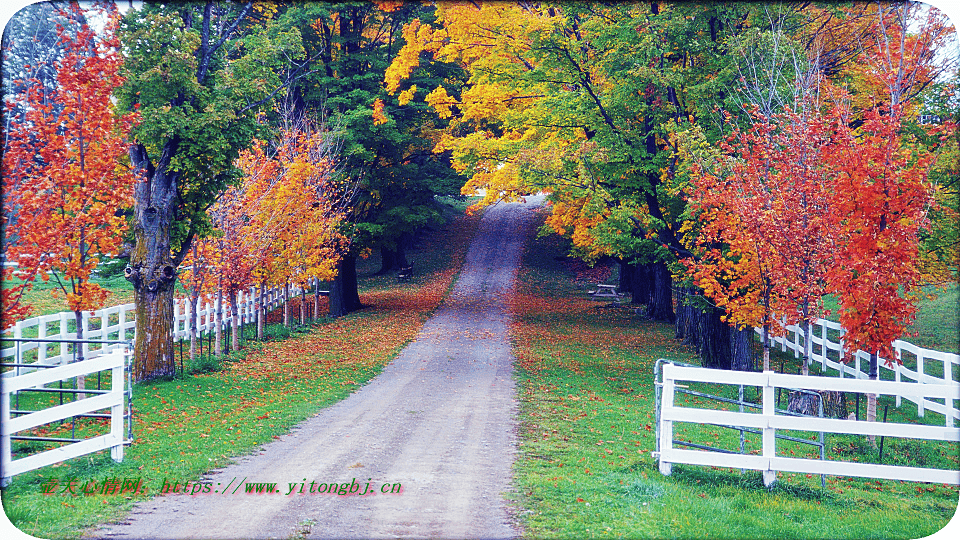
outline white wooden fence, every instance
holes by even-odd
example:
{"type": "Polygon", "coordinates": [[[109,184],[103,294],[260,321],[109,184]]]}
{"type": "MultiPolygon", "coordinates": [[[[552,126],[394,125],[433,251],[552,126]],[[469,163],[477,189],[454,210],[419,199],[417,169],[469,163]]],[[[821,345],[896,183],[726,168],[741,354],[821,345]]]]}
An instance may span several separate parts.
{"type": "MultiPolygon", "coordinates": [[[[82,315],[82,335],[85,340],[114,340],[125,341],[134,339],[135,327],[134,304],[130,303],[94,311],[84,311],[82,315]]],[[[75,316],[71,311],[29,318],[18,322],[3,332],[16,339],[29,338],[70,340],[78,338],[75,329],[75,316]]],[[[0,362],[24,363],[24,354],[32,350],[37,350],[36,363],[44,365],[63,365],[74,361],[80,351],[73,351],[71,345],[65,342],[56,344],[32,342],[11,345],[0,350],[0,362]]],[[[222,308],[224,324],[231,325],[233,316],[227,302],[222,306],[212,298],[201,299],[197,312],[198,318],[198,331],[201,335],[215,331],[218,310],[222,308]]],[[[175,299],[173,332],[175,340],[190,338],[190,307],[187,298],[175,299]]],[[[255,322],[257,291],[253,289],[238,294],[238,313],[239,325],[255,322]]],[[[265,291],[264,310],[269,311],[285,303],[284,291],[281,287],[265,291]]],[[[82,347],[83,359],[93,358],[115,349],[117,345],[101,345],[94,343],[85,343],[82,347]]],[[[3,373],[4,378],[15,374],[29,372],[31,367],[3,373]]],[[[291,286],[291,295],[300,294],[300,288],[291,286]]]]}
{"type": "Polygon", "coordinates": [[[954,399],[960,396],[960,386],[955,382],[918,384],[914,383],[782,374],[769,371],[758,373],[679,366],[667,363],[663,365],[658,424],[658,451],[654,452],[662,473],[668,476],[674,463],[749,469],[762,471],[765,485],[775,483],[777,471],[891,479],[913,481],[960,484],[960,471],[799,458],[777,455],[777,430],[789,430],[882,436],[960,442],[960,428],[790,416],[776,413],[775,388],[797,388],[883,394],[918,399],[929,398],[954,399]],[[757,455],[681,449],[674,446],[674,422],[744,427],[760,430],[762,434],[762,453],[757,455]],[[738,412],[679,406],[675,403],[675,392],[679,381],[700,382],[716,384],[756,386],[762,389],[761,413],[738,412]]]}
{"type": "Polygon", "coordinates": [[[120,462],[123,458],[125,405],[125,396],[129,398],[129,382],[125,376],[125,368],[131,355],[129,348],[123,347],[89,360],[41,369],[36,368],[33,372],[10,377],[4,380],[0,392],[0,468],[2,472],[1,485],[8,485],[13,476],[48,465],[108,448],[114,461],[120,462]],[[110,428],[108,433],[93,437],[14,460],[12,452],[11,438],[18,432],[85,414],[90,414],[102,409],[110,409],[110,428]],[[86,390],[94,396],[35,411],[15,411],[11,409],[11,396],[23,391],[70,378],[109,370],[111,374],[109,391],[86,390]]]}
{"type": "MultiPolygon", "coordinates": [[[[896,381],[911,381],[923,384],[954,384],[959,379],[954,372],[960,368],[960,355],[923,348],[902,340],[895,340],[893,349],[902,357],[903,365],[893,362],[893,368],[888,368],[883,358],[877,359],[881,378],[896,381]],[[933,371],[939,375],[930,375],[933,371]]],[[[820,319],[811,327],[810,353],[811,363],[820,362],[822,372],[828,368],[838,371],[841,378],[869,379],[869,374],[861,369],[861,364],[869,366],[870,354],[859,350],[853,355],[845,355],[843,348],[843,328],[836,322],[820,319]],[[831,332],[838,338],[836,342],[828,338],[831,332]]],[[[896,406],[901,406],[901,398],[916,403],[918,416],[923,417],[926,409],[944,415],[946,426],[952,426],[960,416],[960,410],[955,400],[960,399],[960,395],[955,394],[941,403],[919,394],[915,395],[896,395],[896,406]]],[[[785,335],[770,339],[775,344],[779,344],[782,351],[792,350],[796,358],[801,357],[805,348],[803,327],[791,325],[786,327],[785,335]]],[[[761,334],[761,329],[756,329],[757,333],[761,334]]]]}

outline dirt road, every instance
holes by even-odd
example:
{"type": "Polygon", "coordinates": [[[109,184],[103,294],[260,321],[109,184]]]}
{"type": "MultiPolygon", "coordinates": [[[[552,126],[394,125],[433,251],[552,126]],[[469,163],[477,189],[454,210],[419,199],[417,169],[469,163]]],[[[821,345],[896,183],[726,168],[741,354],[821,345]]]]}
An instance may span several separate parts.
{"type": "Polygon", "coordinates": [[[523,204],[500,204],[487,210],[454,290],[414,341],[373,381],[343,401],[320,412],[286,436],[265,446],[263,451],[206,477],[212,492],[193,496],[167,495],[138,504],[126,522],[95,531],[93,536],[111,538],[389,538],[401,537],[508,538],[519,535],[503,496],[510,488],[511,470],[515,452],[516,406],[509,342],[506,296],[514,280],[526,228],[536,200],[523,204]],[[244,493],[246,483],[277,483],[275,492],[256,495],[244,493]],[[330,483],[349,491],[355,478],[359,495],[330,495],[330,483]]]}

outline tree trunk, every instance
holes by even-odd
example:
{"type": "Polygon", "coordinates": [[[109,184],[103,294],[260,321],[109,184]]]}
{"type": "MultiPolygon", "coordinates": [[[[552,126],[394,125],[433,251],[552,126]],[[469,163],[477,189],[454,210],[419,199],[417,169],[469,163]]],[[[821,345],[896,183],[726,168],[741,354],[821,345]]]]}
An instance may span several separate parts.
{"type": "Polygon", "coordinates": [[[359,299],[356,269],[356,256],[348,255],[343,257],[337,266],[337,274],[332,282],[329,297],[329,315],[334,318],[345,315],[362,307],[359,299]]]}
{"type": "Polygon", "coordinates": [[[653,273],[650,264],[641,264],[635,263],[630,265],[627,274],[629,278],[627,288],[632,295],[631,304],[637,304],[650,305],[652,300],[652,291],[653,273]]]}
{"type": "Polygon", "coordinates": [[[381,267],[377,274],[383,275],[409,266],[405,253],[404,242],[398,241],[397,249],[392,249],[385,246],[381,248],[381,267]]]}
{"type": "Polygon", "coordinates": [[[300,317],[300,325],[302,326],[306,324],[306,307],[305,302],[306,284],[302,284],[300,287],[301,292],[299,309],[300,317]]]}
{"type": "Polygon", "coordinates": [[[168,170],[170,158],[177,152],[178,142],[175,138],[164,145],[156,167],[150,160],[145,147],[140,144],[132,144],[129,152],[132,166],[140,176],[134,190],[134,207],[133,230],[135,242],[125,274],[126,279],[133,285],[134,293],[136,333],[133,376],[138,381],[175,374],[174,347],[173,341],[175,264],[170,251],[170,225],[175,219],[177,174],[168,170]]]}
{"type": "Polygon", "coordinates": [[[730,327],[720,319],[724,311],[717,308],[711,308],[706,311],[700,319],[700,325],[698,332],[700,339],[700,344],[698,352],[703,366],[722,369],[731,369],[731,353],[732,347],[730,341],[730,327]]]}
{"type": "Polygon", "coordinates": [[[661,262],[653,264],[653,282],[650,312],[651,318],[655,320],[671,323],[675,322],[675,317],[672,299],[672,277],[666,265],[661,262]]]}
{"type": "Polygon", "coordinates": [[[765,322],[762,328],[761,338],[763,343],[763,371],[770,371],[770,347],[769,324],[765,322]]]}
{"type": "Polygon", "coordinates": [[[753,329],[749,327],[738,329],[730,325],[731,343],[731,365],[733,370],[742,371],[753,371],[754,365],[752,351],[752,347],[753,329]]]}
{"type": "Polygon", "coordinates": [[[680,289],[680,296],[677,303],[677,309],[675,325],[675,339],[679,340],[682,344],[695,346],[696,348],[699,344],[699,339],[697,331],[699,309],[693,305],[696,299],[696,295],[692,288],[685,287],[680,289]]]}

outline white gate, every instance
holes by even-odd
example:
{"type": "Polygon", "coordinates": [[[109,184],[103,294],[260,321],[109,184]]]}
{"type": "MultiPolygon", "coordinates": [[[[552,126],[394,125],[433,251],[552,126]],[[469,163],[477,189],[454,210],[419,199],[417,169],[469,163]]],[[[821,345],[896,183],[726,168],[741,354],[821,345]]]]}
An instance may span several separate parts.
{"type": "Polygon", "coordinates": [[[777,455],[777,430],[789,430],[882,436],[960,442],[960,428],[925,425],[886,423],[780,415],[775,406],[775,388],[798,388],[893,395],[916,399],[935,398],[950,400],[960,398],[960,387],[956,384],[925,384],[783,374],[770,371],[758,373],[680,366],[667,363],[663,365],[658,422],[658,450],[654,453],[662,473],[668,476],[674,463],[749,469],[763,472],[764,483],[769,486],[776,481],[776,472],[781,471],[942,483],[960,484],[960,471],[786,457],[777,455]],[[682,449],[674,446],[674,422],[746,427],[762,432],[762,454],[755,455],[682,449]],[[752,413],[677,406],[674,397],[680,381],[761,387],[762,391],[761,413],[752,413]]]}
{"type": "Polygon", "coordinates": [[[3,378],[0,393],[0,464],[2,485],[7,485],[15,475],[69,459],[109,448],[114,461],[122,461],[125,438],[124,422],[131,392],[128,365],[132,354],[128,345],[107,351],[94,358],[58,366],[37,364],[30,364],[31,372],[3,378]],[[98,389],[68,390],[66,391],[91,396],[39,410],[11,409],[11,398],[23,393],[49,391],[46,385],[75,377],[104,372],[110,371],[110,386],[108,390],[98,389]],[[62,420],[84,416],[89,417],[108,417],[110,421],[109,433],[80,440],[15,435],[20,432],[62,420]],[[12,452],[12,441],[18,439],[72,443],[14,460],[12,452]],[[96,413],[108,408],[110,413],[96,413]]]}

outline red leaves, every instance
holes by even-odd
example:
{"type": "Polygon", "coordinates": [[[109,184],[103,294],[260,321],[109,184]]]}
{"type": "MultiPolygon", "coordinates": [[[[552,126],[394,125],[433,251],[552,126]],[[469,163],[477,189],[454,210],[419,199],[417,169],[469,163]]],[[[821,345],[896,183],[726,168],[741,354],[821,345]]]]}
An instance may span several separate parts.
{"type": "Polygon", "coordinates": [[[734,132],[724,150],[736,157],[724,172],[711,172],[695,167],[695,191],[690,203],[699,213],[701,224],[695,243],[701,256],[687,265],[697,283],[711,299],[726,310],[729,322],[754,326],[768,324],[775,330],[780,319],[792,324],[815,320],[822,315],[821,297],[831,292],[841,299],[840,321],[846,330],[845,346],[894,358],[892,344],[913,320],[920,275],[919,233],[927,224],[926,214],[934,200],[926,175],[932,156],[921,148],[909,148],[900,137],[901,111],[871,109],[864,114],[863,125],[854,132],[839,106],[834,106],[828,119],[819,115],[819,104],[803,103],[804,114],[789,111],[772,119],[757,117],[749,133],[734,132]]]}
{"type": "MultiPolygon", "coordinates": [[[[124,80],[118,73],[122,62],[116,33],[117,11],[97,6],[106,25],[98,35],[86,25],[81,27],[75,22],[86,18],[78,5],[72,2],[65,18],[72,26],[58,26],[58,34],[66,52],[57,65],[57,88],[47,88],[38,80],[26,81],[25,89],[5,106],[11,119],[8,143],[3,158],[4,217],[16,215],[15,235],[7,235],[9,257],[18,264],[21,278],[31,280],[54,269],[60,274],[69,309],[76,312],[101,308],[107,293],[88,281],[102,254],[117,254],[127,222],[116,210],[131,206],[134,175],[123,163],[127,148],[124,136],[138,119],[135,114],[117,115],[110,94],[124,80]]],[[[19,291],[3,290],[4,319],[23,315],[24,306],[18,306],[19,291]]]]}

